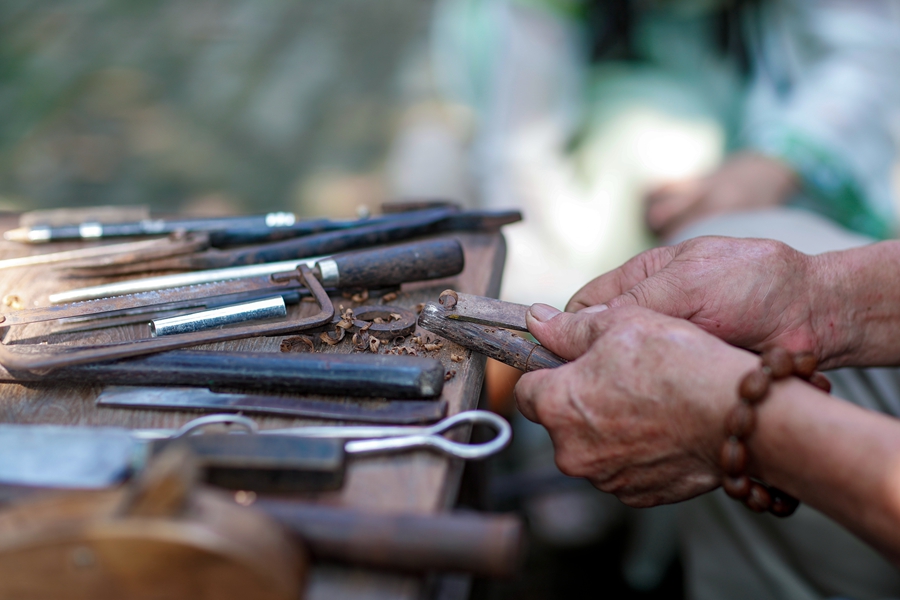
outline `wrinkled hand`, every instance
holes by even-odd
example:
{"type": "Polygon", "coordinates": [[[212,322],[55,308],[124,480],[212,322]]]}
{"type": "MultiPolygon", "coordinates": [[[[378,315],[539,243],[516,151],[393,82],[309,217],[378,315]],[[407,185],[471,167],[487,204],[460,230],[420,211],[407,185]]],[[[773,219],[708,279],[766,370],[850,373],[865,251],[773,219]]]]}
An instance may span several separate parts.
{"type": "Polygon", "coordinates": [[[717,487],[721,474],[717,466],[725,416],[736,400],[738,380],[757,365],[755,356],[730,346],[689,323],[634,306],[595,313],[559,313],[542,323],[534,315],[547,319],[550,308],[537,304],[527,315],[529,330],[546,347],[572,362],[558,368],[525,373],[515,388],[516,401],[524,416],[546,427],[553,441],[557,465],[567,475],[588,478],[598,489],[615,494],[626,504],[642,507],[685,500],[717,487]]]}
{"type": "Polygon", "coordinates": [[[682,228],[699,219],[717,214],[749,209],[776,206],[785,203],[798,185],[797,176],[787,165],[775,159],[763,155],[747,152],[734,155],[711,175],[666,184],[650,192],[646,198],[646,222],[651,231],[665,238],[682,228]]]}
{"type": "Polygon", "coordinates": [[[638,305],[671,316],[685,319],[733,345],[757,351],[778,345],[793,352],[812,351],[826,367],[836,345],[828,315],[841,308],[831,306],[836,300],[816,288],[820,278],[816,259],[773,240],[702,237],[692,239],[675,246],[655,248],[638,255],[620,267],[591,281],[575,294],[567,306],[567,311],[601,310],[602,306],[615,307],[638,305]]]}

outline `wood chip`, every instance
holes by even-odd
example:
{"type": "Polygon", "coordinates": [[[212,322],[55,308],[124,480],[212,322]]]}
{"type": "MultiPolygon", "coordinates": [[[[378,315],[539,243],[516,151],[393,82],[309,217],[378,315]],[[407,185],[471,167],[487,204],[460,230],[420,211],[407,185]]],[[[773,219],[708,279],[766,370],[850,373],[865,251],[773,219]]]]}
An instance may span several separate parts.
{"type": "Polygon", "coordinates": [[[282,352],[315,352],[315,348],[313,340],[307,336],[300,335],[287,338],[281,341],[280,350],[282,352]]]}
{"type": "Polygon", "coordinates": [[[337,327],[334,332],[322,332],[319,337],[325,343],[332,346],[337,344],[341,342],[345,335],[345,331],[337,327]]]}

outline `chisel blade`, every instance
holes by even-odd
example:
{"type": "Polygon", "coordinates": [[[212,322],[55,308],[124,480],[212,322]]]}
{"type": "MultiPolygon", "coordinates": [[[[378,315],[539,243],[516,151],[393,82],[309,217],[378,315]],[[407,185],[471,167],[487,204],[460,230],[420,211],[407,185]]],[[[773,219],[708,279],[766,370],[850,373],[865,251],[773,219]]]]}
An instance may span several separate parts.
{"type": "Polygon", "coordinates": [[[152,388],[129,386],[112,386],[105,389],[97,399],[97,406],[116,408],[142,408],[160,410],[198,410],[208,412],[233,412],[373,423],[416,424],[435,422],[445,416],[447,409],[446,400],[358,401],[347,403],[256,394],[217,393],[203,388],[152,388]]]}

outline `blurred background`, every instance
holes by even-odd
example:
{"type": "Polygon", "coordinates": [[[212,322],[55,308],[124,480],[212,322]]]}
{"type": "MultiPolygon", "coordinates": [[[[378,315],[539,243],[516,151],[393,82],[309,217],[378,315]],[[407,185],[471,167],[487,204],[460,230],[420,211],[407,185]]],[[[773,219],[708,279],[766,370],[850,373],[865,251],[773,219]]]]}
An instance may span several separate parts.
{"type": "MultiPolygon", "coordinates": [[[[875,237],[889,237],[895,229],[893,206],[900,177],[890,149],[900,135],[897,29],[877,29],[900,14],[895,2],[886,21],[878,8],[860,22],[857,15],[810,15],[805,2],[568,0],[72,0],[6,0],[0,8],[0,210],[123,204],[209,215],[286,209],[308,216],[352,217],[391,199],[449,198],[470,206],[522,208],[526,222],[505,229],[509,247],[502,298],[522,303],[543,302],[562,308],[581,284],[658,242],[647,226],[644,197],[663,183],[702,177],[714,171],[730,153],[747,145],[774,152],[786,148],[841,199],[843,213],[818,212],[875,237]],[[801,116],[839,115],[850,134],[835,134],[855,155],[830,161],[802,146],[778,146],[779,137],[747,117],[755,63],[766,62],[747,52],[768,46],[743,40],[747,10],[786,5],[779,22],[815,28],[814,44],[773,63],[775,67],[812,65],[818,51],[881,42],[871,56],[855,51],[864,68],[839,70],[818,83],[823,99],[862,89],[855,105],[869,130],[840,111],[841,105],[802,107],[801,116]],[[862,191],[847,182],[861,171],[862,191]]],[[[489,383],[494,407],[516,421],[516,442],[472,506],[524,512],[533,537],[527,568],[517,581],[476,587],[478,598],[531,598],[605,596],[611,598],[682,598],[676,507],[636,511],[556,471],[547,434],[514,415],[509,393],[515,377],[495,370],[489,383]]],[[[774,76],[776,95],[793,86],[774,76]]]]}

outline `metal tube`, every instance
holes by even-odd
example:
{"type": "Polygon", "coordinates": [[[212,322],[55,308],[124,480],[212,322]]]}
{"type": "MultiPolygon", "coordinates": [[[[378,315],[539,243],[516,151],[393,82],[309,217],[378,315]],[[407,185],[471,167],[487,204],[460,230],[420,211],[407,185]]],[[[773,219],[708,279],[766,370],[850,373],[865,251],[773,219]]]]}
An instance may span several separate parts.
{"type": "Polygon", "coordinates": [[[153,320],[149,323],[151,335],[157,337],[168,335],[195,332],[244,322],[286,317],[287,313],[284,300],[281,295],[273,297],[179,316],[153,320]]]}

